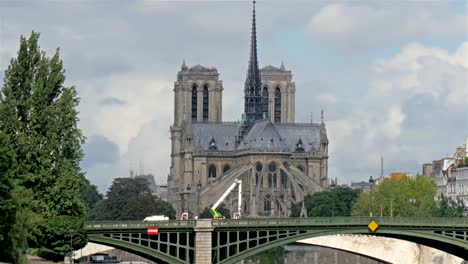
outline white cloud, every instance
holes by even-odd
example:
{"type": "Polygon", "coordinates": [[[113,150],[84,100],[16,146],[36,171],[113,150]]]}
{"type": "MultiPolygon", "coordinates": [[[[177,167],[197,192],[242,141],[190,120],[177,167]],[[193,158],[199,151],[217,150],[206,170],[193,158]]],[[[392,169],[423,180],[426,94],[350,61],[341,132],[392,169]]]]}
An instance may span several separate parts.
{"type": "Polygon", "coordinates": [[[401,133],[402,128],[402,124],[405,118],[405,116],[402,112],[400,108],[401,107],[396,106],[389,108],[388,115],[386,121],[384,125],[384,131],[385,135],[391,138],[394,138],[400,135],[401,133]]]}
{"type": "Polygon", "coordinates": [[[172,91],[173,81],[157,80],[146,77],[137,78],[128,76],[115,77],[109,84],[104,94],[117,99],[126,101],[125,105],[115,105],[103,106],[95,113],[94,118],[97,129],[97,133],[105,135],[110,139],[118,144],[122,154],[128,150],[128,145],[130,140],[138,135],[141,128],[146,124],[154,120],[162,120],[169,121],[173,110],[173,104],[172,91]]]}
{"type": "Polygon", "coordinates": [[[321,94],[317,96],[317,98],[320,103],[327,104],[332,104],[336,103],[337,99],[336,97],[330,94],[321,94]]]}
{"type": "Polygon", "coordinates": [[[421,164],[442,157],[447,152],[452,152],[468,133],[468,69],[465,58],[467,43],[461,43],[456,51],[452,52],[438,48],[433,48],[420,44],[409,44],[398,53],[388,59],[378,59],[370,66],[372,70],[369,79],[369,89],[353,110],[349,109],[348,113],[328,123],[328,129],[331,141],[330,172],[339,176],[346,175],[348,180],[355,180],[360,176],[364,180],[367,174],[374,175],[378,174],[381,154],[385,157],[386,172],[402,170],[418,173],[421,164]]]}
{"type": "Polygon", "coordinates": [[[324,6],[315,14],[311,17],[308,28],[309,33],[317,40],[323,42],[345,49],[353,49],[364,50],[402,41],[413,40],[430,36],[454,36],[462,34],[466,34],[467,25],[466,23],[467,19],[466,15],[453,15],[447,16],[448,10],[447,3],[432,3],[425,5],[419,4],[415,2],[411,3],[407,2],[379,3],[362,3],[335,3],[324,6]]]}

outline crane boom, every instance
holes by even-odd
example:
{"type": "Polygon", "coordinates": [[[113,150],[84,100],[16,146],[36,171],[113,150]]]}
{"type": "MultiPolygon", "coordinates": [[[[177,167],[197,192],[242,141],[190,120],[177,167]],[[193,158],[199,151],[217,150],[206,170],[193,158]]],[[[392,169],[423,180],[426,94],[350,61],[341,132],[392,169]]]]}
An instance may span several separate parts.
{"type": "Polygon", "coordinates": [[[211,208],[215,218],[219,217],[219,213],[216,210],[218,207],[224,200],[231,191],[238,185],[239,185],[238,198],[238,209],[236,213],[234,214],[238,217],[240,216],[242,200],[241,194],[242,184],[242,180],[236,179],[235,179],[234,183],[230,185],[230,186],[217,201],[211,208]]]}

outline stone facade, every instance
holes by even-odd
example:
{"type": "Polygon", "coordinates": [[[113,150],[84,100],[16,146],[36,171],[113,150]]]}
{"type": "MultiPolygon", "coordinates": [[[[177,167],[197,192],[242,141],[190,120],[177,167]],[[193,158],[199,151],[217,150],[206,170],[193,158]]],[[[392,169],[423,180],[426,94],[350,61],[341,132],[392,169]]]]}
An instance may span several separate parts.
{"type": "Polygon", "coordinates": [[[168,201],[174,205],[178,216],[185,212],[193,211],[195,215],[216,202],[232,183],[237,179],[242,179],[242,204],[239,203],[236,195],[229,195],[223,203],[232,211],[240,205],[243,216],[258,217],[285,217],[289,215],[292,203],[300,202],[306,194],[321,190],[327,187],[328,163],[328,139],[323,114],[321,123],[295,123],[295,84],[292,79],[292,74],[282,63],[280,67],[269,66],[259,69],[256,52],[255,10],[254,10],[249,68],[244,89],[245,111],[238,122],[222,122],[222,93],[224,88],[217,69],[198,65],[190,67],[183,63],[174,84],[174,124],[170,127],[172,148],[170,173],[168,177],[168,201]]]}
{"type": "Polygon", "coordinates": [[[430,164],[423,164],[423,174],[430,176],[435,180],[436,186],[436,199],[443,195],[444,195],[453,199],[460,199],[463,201],[465,208],[465,215],[468,215],[468,164],[464,162],[468,155],[468,136],[464,145],[457,147],[453,157],[444,158],[439,160],[435,160],[430,164]]]}

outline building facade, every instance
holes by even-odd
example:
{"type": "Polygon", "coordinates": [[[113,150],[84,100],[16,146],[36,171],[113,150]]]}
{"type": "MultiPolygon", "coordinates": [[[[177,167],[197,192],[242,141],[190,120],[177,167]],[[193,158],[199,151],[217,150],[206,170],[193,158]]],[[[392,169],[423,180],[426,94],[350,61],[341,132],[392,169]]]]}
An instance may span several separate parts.
{"type": "Polygon", "coordinates": [[[250,56],[244,90],[244,112],[238,122],[226,122],[222,120],[222,97],[224,88],[217,69],[198,65],[190,67],[183,63],[174,84],[174,124],[170,127],[171,137],[171,165],[168,180],[168,201],[176,207],[177,214],[193,211],[195,215],[206,207],[213,205],[236,179],[242,180],[241,202],[238,195],[229,195],[223,202],[232,212],[240,208],[242,216],[259,217],[285,217],[289,215],[292,203],[300,202],[306,194],[321,190],[327,186],[328,166],[328,139],[322,111],[322,119],[320,123],[295,123],[295,84],[292,79],[292,74],[282,63],[280,67],[267,66],[260,69],[257,56],[256,21],[254,6],[252,21],[252,29],[250,45],[250,56]]]}
{"type": "Polygon", "coordinates": [[[453,199],[460,199],[463,201],[465,208],[465,215],[468,215],[468,140],[468,136],[464,145],[457,147],[453,157],[444,158],[439,160],[435,160],[430,164],[423,164],[423,174],[430,176],[435,180],[436,186],[436,199],[442,195],[444,195],[453,199]]]}

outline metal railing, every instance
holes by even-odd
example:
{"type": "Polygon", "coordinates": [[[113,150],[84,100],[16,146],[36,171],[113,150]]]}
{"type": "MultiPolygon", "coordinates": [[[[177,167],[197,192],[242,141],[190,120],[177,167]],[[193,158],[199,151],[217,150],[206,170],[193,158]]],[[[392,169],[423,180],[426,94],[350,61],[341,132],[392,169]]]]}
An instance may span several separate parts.
{"type": "Polygon", "coordinates": [[[160,228],[192,228],[196,226],[196,221],[192,220],[185,221],[173,220],[168,220],[164,221],[149,221],[145,222],[141,221],[107,221],[87,222],[83,225],[85,230],[111,230],[118,229],[116,230],[131,229],[145,229],[150,226],[157,226],[160,228]]]}
{"type": "MultiPolygon", "coordinates": [[[[316,217],[312,218],[257,218],[235,219],[228,219],[212,220],[212,227],[273,227],[277,226],[281,227],[296,226],[320,226],[324,227],[337,226],[367,226],[372,219],[380,225],[400,227],[407,227],[411,226],[423,228],[426,227],[462,227],[468,229],[468,217],[458,218],[439,218],[417,217],[326,217],[316,217]]],[[[114,230],[137,229],[145,229],[149,226],[157,226],[160,228],[195,228],[197,220],[180,221],[175,220],[162,221],[147,222],[139,221],[114,221],[92,222],[86,222],[84,226],[85,230],[114,230]]]]}
{"type": "Polygon", "coordinates": [[[466,227],[468,230],[468,218],[438,218],[416,217],[334,217],[316,217],[314,218],[290,218],[248,219],[225,219],[216,221],[212,221],[212,225],[216,227],[227,227],[234,226],[238,227],[259,226],[340,226],[367,226],[372,219],[380,225],[393,226],[407,226],[430,227],[466,227]]]}

